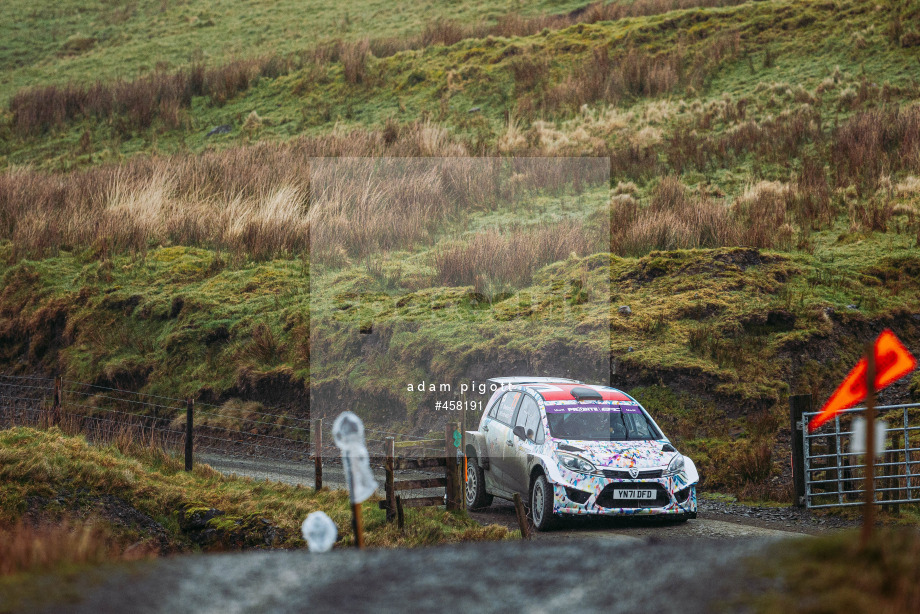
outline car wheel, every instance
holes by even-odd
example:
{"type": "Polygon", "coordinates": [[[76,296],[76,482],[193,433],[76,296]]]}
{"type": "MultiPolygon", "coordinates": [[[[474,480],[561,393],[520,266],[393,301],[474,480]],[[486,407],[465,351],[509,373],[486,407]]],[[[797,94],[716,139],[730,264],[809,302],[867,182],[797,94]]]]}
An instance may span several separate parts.
{"type": "Polygon", "coordinates": [[[530,499],[532,516],[535,528],[539,531],[546,531],[555,528],[559,525],[560,521],[559,517],[553,513],[553,488],[544,475],[540,473],[534,481],[531,487],[531,495],[530,499]]]}
{"type": "Polygon", "coordinates": [[[494,497],[485,491],[485,482],[484,473],[482,469],[478,464],[476,457],[468,456],[465,496],[466,505],[468,510],[475,510],[485,508],[491,505],[494,497]]]}

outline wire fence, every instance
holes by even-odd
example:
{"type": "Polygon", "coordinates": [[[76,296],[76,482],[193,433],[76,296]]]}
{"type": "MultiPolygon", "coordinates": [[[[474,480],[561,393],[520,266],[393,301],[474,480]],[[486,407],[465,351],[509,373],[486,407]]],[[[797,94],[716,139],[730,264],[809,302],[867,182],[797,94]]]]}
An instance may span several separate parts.
{"type": "MultiPolygon", "coordinates": [[[[0,428],[22,425],[43,428],[55,425],[71,433],[81,433],[93,442],[131,443],[158,447],[178,455],[186,451],[189,415],[192,421],[192,458],[223,472],[296,484],[315,484],[315,457],[318,451],[322,463],[335,464],[339,462],[339,451],[332,435],[333,418],[311,419],[308,410],[302,415],[253,403],[245,403],[232,400],[220,405],[57,378],[0,374],[0,428]]],[[[372,464],[383,466],[387,438],[394,437],[402,457],[444,456],[444,439],[418,437],[366,426],[366,441],[372,464]]]]}

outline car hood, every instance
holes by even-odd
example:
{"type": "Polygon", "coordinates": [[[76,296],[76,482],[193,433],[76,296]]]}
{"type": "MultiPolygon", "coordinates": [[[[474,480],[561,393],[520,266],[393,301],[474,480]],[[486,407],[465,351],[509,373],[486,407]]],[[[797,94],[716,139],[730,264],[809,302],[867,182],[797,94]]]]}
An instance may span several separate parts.
{"type": "Polygon", "coordinates": [[[645,441],[593,441],[555,440],[557,450],[579,455],[589,461],[599,468],[625,468],[634,467],[642,469],[657,468],[668,465],[675,453],[671,451],[663,452],[662,447],[666,442],[653,440],[645,441]],[[582,451],[576,451],[569,448],[577,448],[582,451]]]}

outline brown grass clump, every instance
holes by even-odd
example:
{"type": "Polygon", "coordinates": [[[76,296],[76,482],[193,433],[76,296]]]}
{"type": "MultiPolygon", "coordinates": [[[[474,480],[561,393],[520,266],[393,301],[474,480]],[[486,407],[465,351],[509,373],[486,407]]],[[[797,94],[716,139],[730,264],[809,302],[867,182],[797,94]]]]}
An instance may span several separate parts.
{"type": "Polygon", "coordinates": [[[0,576],[21,573],[39,571],[66,564],[90,564],[113,560],[133,560],[155,556],[155,551],[148,548],[126,548],[117,542],[107,531],[97,524],[82,522],[65,522],[58,524],[44,524],[35,526],[24,522],[20,522],[8,528],[0,528],[0,576]]]}
{"type": "Polygon", "coordinates": [[[854,185],[860,197],[871,195],[879,186],[880,177],[903,171],[920,172],[920,107],[899,108],[895,107],[868,111],[856,114],[833,132],[830,162],[836,173],[836,183],[838,187],[854,185]]]}
{"type": "Polygon", "coordinates": [[[530,282],[533,272],[543,265],[565,259],[571,254],[586,255],[598,249],[597,241],[593,240],[592,233],[579,222],[568,222],[532,229],[511,229],[503,233],[493,229],[478,233],[460,243],[449,244],[436,250],[433,261],[440,283],[453,286],[472,285],[480,292],[489,288],[520,287],[530,282]]]}
{"type": "Polygon", "coordinates": [[[345,81],[350,84],[360,84],[365,82],[367,78],[367,64],[370,51],[370,45],[367,39],[353,43],[341,43],[340,46],[339,56],[342,62],[345,81]]]}
{"type": "Polygon", "coordinates": [[[123,134],[149,128],[158,120],[168,129],[179,128],[184,118],[182,111],[189,109],[193,96],[207,96],[213,105],[222,105],[235,96],[248,89],[257,76],[280,76],[303,62],[297,59],[268,56],[260,58],[236,60],[211,68],[197,64],[172,72],[158,70],[130,81],[121,79],[97,82],[86,85],[76,84],[37,86],[20,90],[10,100],[9,109],[12,114],[14,130],[22,137],[39,135],[49,130],[60,128],[66,122],[83,117],[107,120],[118,118],[114,125],[123,134]]]}
{"type": "Polygon", "coordinates": [[[746,245],[762,248],[780,247],[789,249],[791,240],[790,231],[792,230],[787,220],[787,205],[793,194],[793,190],[788,184],[772,181],[761,181],[749,187],[733,204],[731,209],[733,217],[738,221],[741,227],[741,242],[746,245]]]}
{"type": "Polygon", "coordinates": [[[738,33],[728,33],[719,36],[708,42],[691,56],[681,48],[674,52],[653,54],[631,46],[626,52],[612,55],[610,47],[606,45],[599,46],[562,82],[547,91],[541,100],[543,108],[550,111],[566,108],[577,109],[587,103],[602,101],[615,104],[623,99],[633,97],[652,97],[675,91],[683,87],[700,87],[707,74],[725,59],[734,56],[740,47],[740,39],[738,33]]]}
{"type": "Polygon", "coordinates": [[[654,190],[648,206],[641,210],[631,199],[615,199],[613,215],[611,219],[611,251],[623,255],[643,255],[651,251],[705,247],[716,247],[739,244],[740,230],[727,208],[704,197],[692,197],[676,177],[665,177],[654,190]]]}
{"type": "Polygon", "coordinates": [[[9,105],[15,131],[20,137],[35,136],[63,126],[65,122],[83,117],[99,119],[119,119],[114,125],[122,135],[150,128],[158,118],[166,129],[173,129],[182,125],[183,115],[180,111],[190,108],[192,96],[204,95],[209,96],[213,104],[222,104],[237,93],[248,88],[253,71],[259,70],[257,61],[238,61],[206,71],[199,65],[175,72],[158,71],[131,81],[119,80],[95,83],[88,85],[75,84],[39,86],[19,90],[11,99],[9,105]]]}

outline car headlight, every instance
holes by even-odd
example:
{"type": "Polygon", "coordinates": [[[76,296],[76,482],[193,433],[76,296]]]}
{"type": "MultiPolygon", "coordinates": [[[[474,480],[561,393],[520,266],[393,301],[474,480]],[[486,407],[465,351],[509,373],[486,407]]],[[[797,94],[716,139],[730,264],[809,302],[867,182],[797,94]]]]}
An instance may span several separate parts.
{"type": "Polygon", "coordinates": [[[596,473],[597,469],[593,464],[582,458],[574,455],[560,453],[556,453],[561,465],[569,470],[581,473],[596,473]]]}
{"type": "Polygon", "coordinates": [[[684,460],[682,454],[676,453],[672,459],[664,475],[667,476],[671,476],[679,474],[684,472],[685,468],[684,460]]]}

